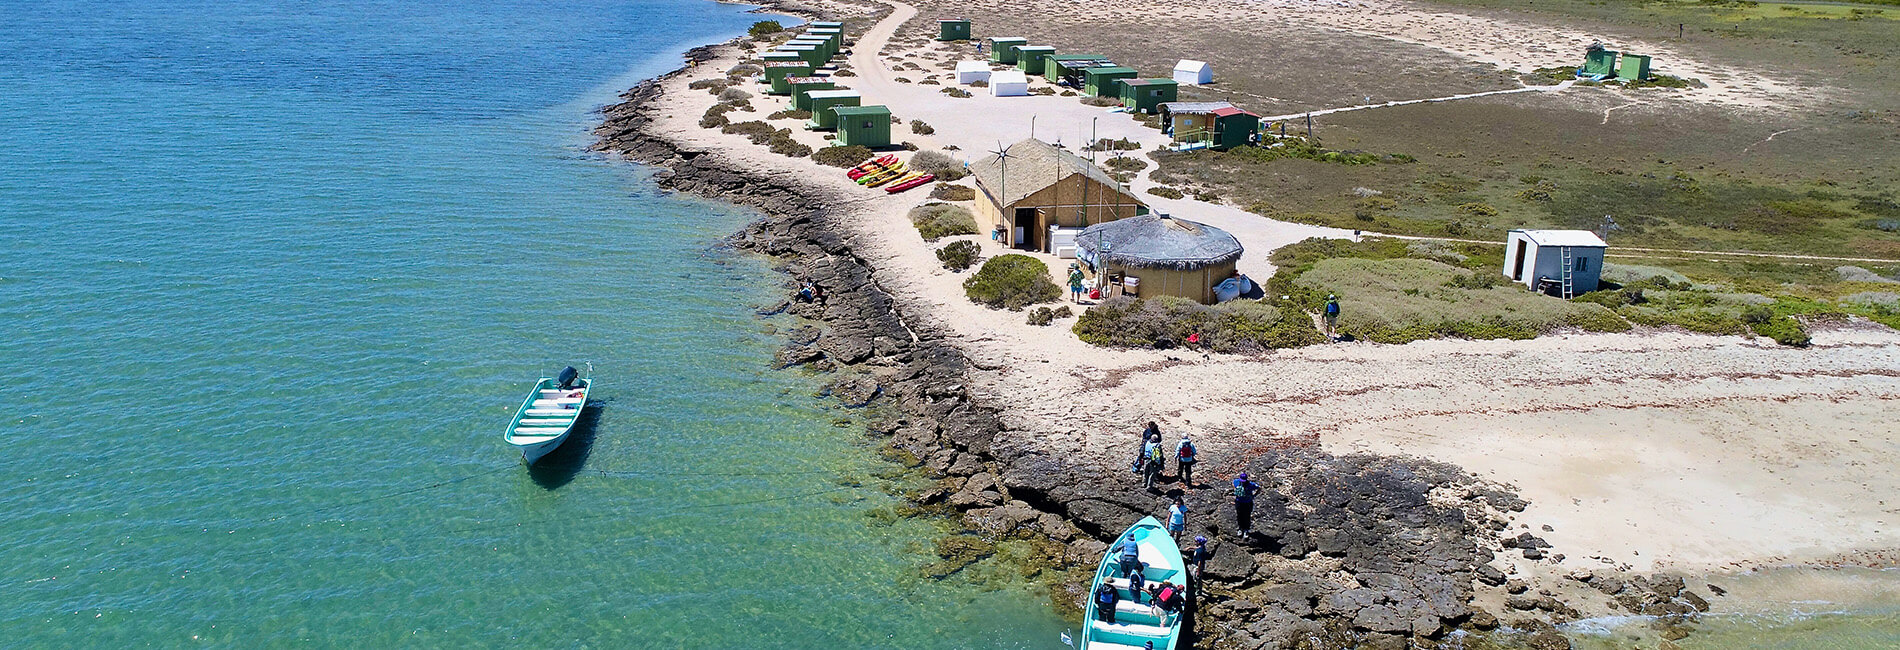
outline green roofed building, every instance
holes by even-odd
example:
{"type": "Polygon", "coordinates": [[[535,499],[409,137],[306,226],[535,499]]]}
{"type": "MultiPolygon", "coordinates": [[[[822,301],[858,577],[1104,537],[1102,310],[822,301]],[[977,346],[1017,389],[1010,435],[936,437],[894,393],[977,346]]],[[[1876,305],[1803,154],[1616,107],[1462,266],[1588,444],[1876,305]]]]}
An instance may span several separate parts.
{"type": "Polygon", "coordinates": [[[1092,67],[1085,70],[1085,82],[1084,91],[1087,96],[1120,98],[1120,80],[1136,78],[1139,72],[1131,68],[1119,66],[1110,67],[1092,67]]]}
{"type": "Polygon", "coordinates": [[[842,22],[834,21],[816,21],[808,23],[809,28],[821,29],[823,28],[836,29],[842,29],[844,25],[842,22]]]}
{"type": "Polygon", "coordinates": [[[832,90],[835,86],[834,82],[828,77],[788,77],[786,81],[792,98],[792,109],[810,111],[809,92],[819,90],[832,90]]]}
{"type": "Polygon", "coordinates": [[[1043,72],[1046,58],[1056,53],[1056,48],[1049,46],[1033,46],[1023,45],[1016,48],[1018,69],[1027,74],[1039,74],[1043,72]]]}
{"type": "Polygon", "coordinates": [[[830,130],[836,128],[836,116],[832,109],[839,107],[856,106],[861,104],[861,95],[857,90],[810,90],[805,93],[812,116],[806,127],[816,130],[830,130]]]}
{"type": "Polygon", "coordinates": [[[795,52],[774,50],[765,52],[758,57],[765,62],[804,62],[804,58],[795,52]]]}
{"type": "Polygon", "coordinates": [[[804,61],[814,66],[821,66],[830,59],[822,45],[808,44],[786,44],[778,46],[777,51],[794,52],[804,61]]]}
{"type": "Polygon", "coordinates": [[[844,146],[862,146],[874,148],[885,147],[891,145],[891,111],[883,105],[870,106],[839,106],[832,109],[836,123],[837,135],[835,139],[838,144],[844,146]]]}
{"type": "Polygon", "coordinates": [[[990,61],[1013,66],[1017,61],[1017,53],[1016,48],[1027,44],[1027,39],[1020,37],[995,37],[988,39],[990,50],[990,61]]]}
{"type": "Polygon", "coordinates": [[[969,40],[971,36],[971,22],[967,19],[940,19],[939,24],[939,34],[936,40],[943,41],[969,40]]]}
{"type": "Polygon", "coordinates": [[[783,95],[791,93],[791,88],[787,80],[792,77],[809,77],[814,69],[811,65],[802,61],[785,62],[781,61],[771,61],[764,64],[764,75],[766,80],[770,85],[769,93],[783,95]]]}
{"type": "Polygon", "coordinates": [[[1057,83],[1067,78],[1078,84],[1082,81],[1082,70],[1093,67],[1103,67],[1114,66],[1113,62],[1103,55],[1093,54],[1074,54],[1072,55],[1051,55],[1044,58],[1045,64],[1043,75],[1048,82],[1057,83]]]}
{"type": "Polygon", "coordinates": [[[1649,79],[1651,57],[1647,55],[1637,55],[1624,53],[1621,57],[1621,63],[1618,70],[1618,78],[1629,81],[1641,81],[1649,79]]]}
{"type": "Polygon", "coordinates": [[[1610,76],[1615,74],[1615,65],[1618,52],[1595,47],[1586,51],[1586,61],[1580,73],[1587,76],[1600,75],[1610,76]]]}
{"type": "Polygon", "coordinates": [[[1177,101],[1179,83],[1172,79],[1160,78],[1150,79],[1125,79],[1121,81],[1120,98],[1123,106],[1132,111],[1143,113],[1154,113],[1157,109],[1158,104],[1177,101]]]}

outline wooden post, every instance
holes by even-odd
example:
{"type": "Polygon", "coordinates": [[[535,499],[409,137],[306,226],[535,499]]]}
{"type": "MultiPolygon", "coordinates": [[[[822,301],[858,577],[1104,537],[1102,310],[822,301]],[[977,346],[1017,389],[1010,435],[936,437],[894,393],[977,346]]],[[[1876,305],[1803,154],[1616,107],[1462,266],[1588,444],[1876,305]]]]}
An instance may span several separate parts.
{"type": "Polygon", "coordinates": [[[1307,137],[1310,142],[1313,138],[1312,127],[1312,119],[1311,114],[1309,111],[1305,116],[1307,137]]]}

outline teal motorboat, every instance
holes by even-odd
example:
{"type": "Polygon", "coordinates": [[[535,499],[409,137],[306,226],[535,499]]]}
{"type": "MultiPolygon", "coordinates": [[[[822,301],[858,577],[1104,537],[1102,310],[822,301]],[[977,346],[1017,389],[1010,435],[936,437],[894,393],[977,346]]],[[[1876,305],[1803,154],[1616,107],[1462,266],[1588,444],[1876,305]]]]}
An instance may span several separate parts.
{"type": "Polygon", "coordinates": [[[520,448],[525,462],[532,465],[561,445],[567,439],[586,404],[592,380],[579,377],[576,369],[570,366],[564,369],[558,377],[540,379],[528,395],[506,429],[504,438],[510,444],[520,448]]]}
{"type": "Polygon", "coordinates": [[[1181,612],[1164,610],[1147,591],[1138,593],[1131,590],[1131,581],[1121,568],[1116,546],[1132,535],[1137,546],[1142,575],[1147,585],[1171,585],[1184,595],[1187,585],[1186,565],[1178,547],[1160,522],[1151,516],[1138,522],[1110,543],[1110,549],[1101,562],[1091,589],[1079,646],[1083,650],[1142,650],[1149,642],[1157,650],[1175,650],[1180,632],[1181,612]],[[1105,584],[1113,588],[1117,596],[1112,615],[1100,610],[1094,594],[1105,584]]]}

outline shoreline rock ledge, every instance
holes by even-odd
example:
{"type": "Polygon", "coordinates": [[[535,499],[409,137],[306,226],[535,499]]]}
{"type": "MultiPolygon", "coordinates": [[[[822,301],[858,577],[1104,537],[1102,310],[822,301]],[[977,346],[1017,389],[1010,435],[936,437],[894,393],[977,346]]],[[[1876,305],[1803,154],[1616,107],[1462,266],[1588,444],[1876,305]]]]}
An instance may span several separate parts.
{"type": "MultiPolygon", "coordinates": [[[[1074,577],[1091,569],[1106,547],[1101,540],[1165,506],[1165,493],[1149,492],[1126,472],[1080,465],[1037,448],[1033,432],[1007,430],[995,409],[977,401],[966,388],[971,363],[932,323],[906,321],[896,300],[876,282],[875,269],[850,247],[847,225],[837,222],[829,206],[845,204],[843,196],[722,163],[716,152],[685,149],[653,128],[653,117],[673,72],[628,89],[619,103],[605,107],[593,149],[659,168],[653,180],[662,188],[758,208],[766,216],[730,237],[733,247],[770,256],[793,278],[821,285],[830,299],[822,304],[784,302],[762,312],[785,311],[816,323],[789,329],[776,363],[835,373],[828,391],[849,406],[885,404],[890,410],[869,425],[890,455],[936,478],[935,486],[907,496],[918,510],[959,516],[968,531],[938,544],[940,575],[953,573],[997,539],[1030,539],[1051,565],[1074,577]]],[[[1580,616],[1554,592],[1533,589],[1492,565],[1500,552],[1520,553],[1529,561],[1562,562],[1543,540],[1511,529],[1512,514],[1526,505],[1510,490],[1447,464],[1406,457],[1328,454],[1309,443],[1263,453],[1223,470],[1251,472],[1265,488],[1255,507],[1256,534],[1240,540],[1225,525],[1235,519],[1222,485],[1162,486],[1189,495],[1190,519],[1215,548],[1185,638],[1202,648],[1400,648],[1467,647],[1467,633],[1511,629],[1508,645],[1543,649],[1571,647],[1555,627],[1580,616]]],[[[1707,601],[1660,576],[1655,580],[1613,580],[1632,610],[1662,613],[1684,630],[1707,601]]],[[[1087,585],[1072,578],[1055,591],[1065,609],[1079,606],[1087,585]]],[[[710,61],[724,44],[689,50],[688,58],[710,61]]]]}

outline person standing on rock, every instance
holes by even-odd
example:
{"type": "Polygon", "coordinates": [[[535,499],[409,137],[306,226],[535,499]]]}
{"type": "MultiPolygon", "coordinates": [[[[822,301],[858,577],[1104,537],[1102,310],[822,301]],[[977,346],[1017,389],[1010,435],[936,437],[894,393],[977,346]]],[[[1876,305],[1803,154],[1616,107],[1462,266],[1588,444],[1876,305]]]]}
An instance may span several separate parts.
{"type": "Polygon", "coordinates": [[[1157,424],[1150,420],[1142,432],[1136,459],[1132,465],[1132,471],[1138,475],[1143,473],[1149,450],[1150,442],[1158,442],[1161,438],[1157,424]]]}
{"type": "Polygon", "coordinates": [[[1249,473],[1241,472],[1233,482],[1233,497],[1234,505],[1240,537],[1244,539],[1251,535],[1252,512],[1256,495],[1260,492],[1260,487],[1249,479],[1249,473]]]}
{"type": "Polygon", "coordinates": [[[1165,466],[1165,457],[1162,445],[1158,436],[1144,444],[1144,455],[1143,480],[1144,488],[1150,490],[1154,489],[1165,466]]]}
{"type": "Polygon", "coordinates": [[[1180,536],[1185,530],[1186,509],[1182,497],[1175,495],[1169,508],[1167,518],[1167,528],[1173,541],[1179,544],[1180,536]]]}
{"type": "Polygon", "coordinates": [[[1177,474],[1180,482],[1187,487],[1193,487],[1192,478],[1192,471],[1197,459],[1197,450],[1190,439],[1185,433],[1176,447],[1177,465],[1177,474]]]}
{"type": "Polygon", "coordinates": [[[1207,547],[1208,539],[1204,536],[1195,536],[1195,547],[1187,553],[1185,557],[1190,576],[1197,584],[1200,579],[1206,562],[1213,554],[1207,547]]]}

